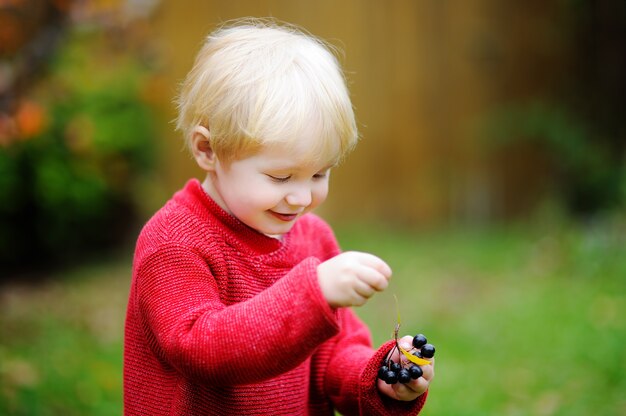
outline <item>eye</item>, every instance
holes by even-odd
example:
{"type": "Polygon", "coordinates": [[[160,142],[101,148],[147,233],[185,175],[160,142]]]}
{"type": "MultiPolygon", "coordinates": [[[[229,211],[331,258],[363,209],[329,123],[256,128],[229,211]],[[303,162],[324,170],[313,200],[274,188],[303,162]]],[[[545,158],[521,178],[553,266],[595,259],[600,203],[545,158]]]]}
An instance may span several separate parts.
{"type": "Polygon", "coordinates": [[[313,176],[314,179],[322,179],[327,177],[328,171],[322,171],[324,172],[319,172],[314,175],[313,176]]]}
{"type": "Polygon", "coordinates": [[[279,183],[283,183],[288,181],[291,177],[291,175],[285,176],[276,176],[268,174],[266,175],[273,181],[279,183]]]}

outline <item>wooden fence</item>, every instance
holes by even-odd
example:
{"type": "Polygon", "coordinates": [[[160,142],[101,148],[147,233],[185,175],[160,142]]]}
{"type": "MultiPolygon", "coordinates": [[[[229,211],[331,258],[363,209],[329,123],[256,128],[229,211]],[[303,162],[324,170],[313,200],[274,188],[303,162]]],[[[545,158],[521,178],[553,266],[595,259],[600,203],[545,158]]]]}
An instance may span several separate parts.
{"type": "Polygon", "coordinates": [[[356,151],[332,174],[330,198],[320,212],[332,221],[347,220],[377,220],[410,226],[473,221],[485,221],[526,212],[537,202],[546,172],[530,151],[494,155],[487,150],[481,126],[493,111],[509,103],[530,98],[548,89],[556,77],[567,49],[553,29],[554,3],[537,0],[522,2],[491,0],[455,1],[425,0],[277,0],[241,1],[221,0],[199,1],[163,1],[154,19],[152,29],[164,58],[164,86],[161,106],[166,142],[163,146],[162,164],[167,192],[174,192],[189,177],[202,174],[182,148],[182,142],[169,122],[176,116],[171,102],[178,84],[190,68],[194,55],[206,34],[222,21],[245,16],[270,16],[303,26],[311,32],[341,47],[345,52],[344,66],[350,78],[350,86],[362,137],[356,151]]]}

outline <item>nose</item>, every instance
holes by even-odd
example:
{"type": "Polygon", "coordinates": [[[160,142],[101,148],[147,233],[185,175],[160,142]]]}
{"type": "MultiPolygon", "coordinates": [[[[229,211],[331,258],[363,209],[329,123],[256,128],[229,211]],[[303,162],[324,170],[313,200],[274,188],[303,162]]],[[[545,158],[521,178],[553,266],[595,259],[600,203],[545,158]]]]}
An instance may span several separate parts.
{"type": "Polygon", "coordinates": [[[305,207],[310,205],[312,201],[312,191],[310,187],[302,185],[291,188],[285,199],[287,203],[292,206],[298,206],[305,207]]]}

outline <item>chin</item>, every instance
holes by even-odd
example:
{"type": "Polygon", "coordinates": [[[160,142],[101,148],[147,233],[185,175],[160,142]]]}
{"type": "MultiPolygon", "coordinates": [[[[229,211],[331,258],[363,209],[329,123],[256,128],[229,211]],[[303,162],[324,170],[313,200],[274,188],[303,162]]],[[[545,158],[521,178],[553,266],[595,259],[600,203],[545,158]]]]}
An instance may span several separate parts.
{"type": "Polygon", "coordinates": [[[280,227],[272,227],[256,228],[256,230],[268,236],[275,238],[279,238],[283,235],[290,231],[290,230],[293,226],[293,224],[289,224],[291,225],[280,227]]]}

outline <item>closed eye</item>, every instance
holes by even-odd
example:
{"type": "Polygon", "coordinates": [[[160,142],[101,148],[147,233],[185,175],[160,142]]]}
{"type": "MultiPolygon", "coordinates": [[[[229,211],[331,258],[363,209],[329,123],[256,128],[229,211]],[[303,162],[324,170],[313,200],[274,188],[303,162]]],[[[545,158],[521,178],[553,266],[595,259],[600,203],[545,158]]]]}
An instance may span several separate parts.
{"type": "Polygon", "coordinates": [[[276,176],[267,174],[268,177],[273,181],[279,183],[283,183],[288,181],[291,177],[291,175],[285,176],[276,176]]]}
{"type": "Polygon", "coordinates": [[[326,178],[328,174],[328,170],[323,171],[319,172],[314,175],[313,176],[314,179],[321,179],[326,178]]]}

